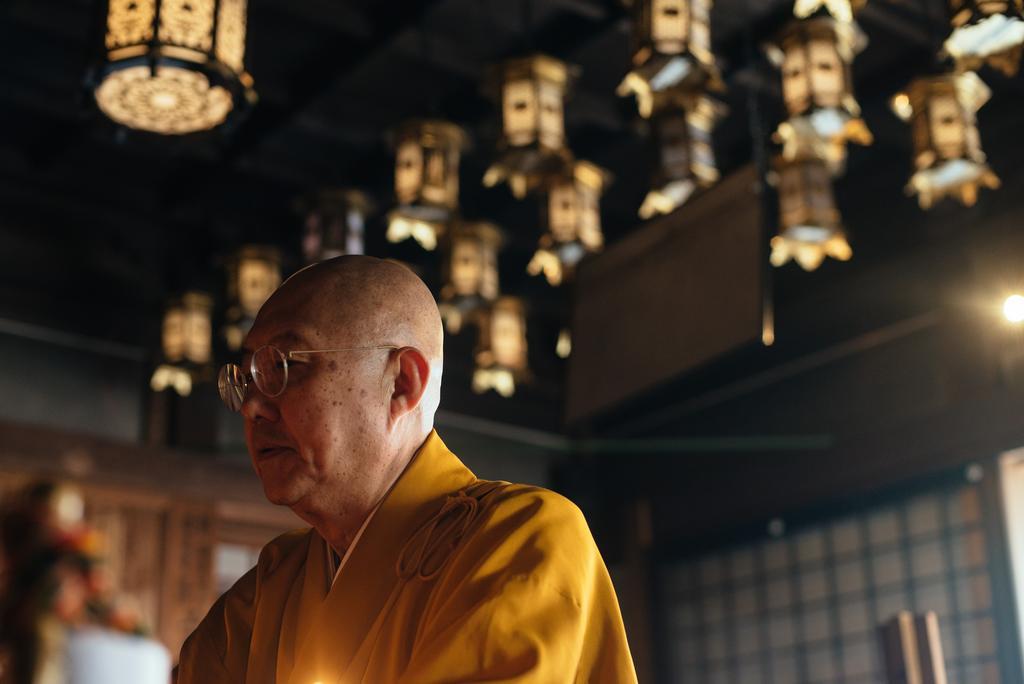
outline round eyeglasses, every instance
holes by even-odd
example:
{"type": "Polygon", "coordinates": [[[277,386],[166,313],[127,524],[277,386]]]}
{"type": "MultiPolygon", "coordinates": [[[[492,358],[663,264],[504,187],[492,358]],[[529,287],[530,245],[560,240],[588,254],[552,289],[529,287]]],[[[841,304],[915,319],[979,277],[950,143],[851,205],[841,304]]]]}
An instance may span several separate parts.
{"type": "Polygon", "coordinates": [[[265,345],[254,352],[249,363],[249,372],[244,371],[241,366],[231,363],[225,364],[221,369],[218,376],[218,392],[223,402],[234,412],[240,412],[248,391],[250,381],[260,392],[269,397],[276,397],[282,394],[287,386],[289,361],[305,355],[350,351],[385,349],[400,349],[394,345],[383,345],[317,350],[296,350],[285,352],[272,345],[265,345]]]}

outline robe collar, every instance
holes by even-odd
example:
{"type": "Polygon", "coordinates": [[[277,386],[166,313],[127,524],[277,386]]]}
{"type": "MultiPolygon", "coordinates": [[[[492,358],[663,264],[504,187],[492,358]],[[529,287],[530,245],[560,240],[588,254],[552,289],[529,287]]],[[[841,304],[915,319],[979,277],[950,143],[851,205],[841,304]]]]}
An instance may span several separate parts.
{"type": "Polygon", "coordinates": [[[278,681],[299,684],[338,681],[342,674],[366,659],[369,654],[357,652],[376,623],[384,618],[402,583],[412,578],[402,567],[410,553],[409,544],[423,527],[447,507],[447,502],[464,500],[458,494],[477,482],[475,475],[446,447],[436,432],[432,431],[384,499],[330,590],[326,570],[326,546],[312,530],[313,540],[307,545],[304,576],[291,587],[283,615],[276,667],[278,681]]]}

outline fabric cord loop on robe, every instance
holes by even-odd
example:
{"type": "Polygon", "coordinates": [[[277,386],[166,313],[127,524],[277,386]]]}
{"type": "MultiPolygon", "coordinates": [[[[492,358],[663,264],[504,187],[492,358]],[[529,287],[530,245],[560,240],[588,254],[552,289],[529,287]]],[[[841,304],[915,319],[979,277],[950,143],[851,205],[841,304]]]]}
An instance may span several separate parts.
{"type": "Polygon", "coordinates": [[[487,482],[448,496],[437,513],[425,522],[404,545],[396,564],[396,571],[400,579],[407,581],[415,577],[421,580],[430,580],[437,576],[480,512],[483,499],[499,489],[503,488],[505,483],[487,482]]]}

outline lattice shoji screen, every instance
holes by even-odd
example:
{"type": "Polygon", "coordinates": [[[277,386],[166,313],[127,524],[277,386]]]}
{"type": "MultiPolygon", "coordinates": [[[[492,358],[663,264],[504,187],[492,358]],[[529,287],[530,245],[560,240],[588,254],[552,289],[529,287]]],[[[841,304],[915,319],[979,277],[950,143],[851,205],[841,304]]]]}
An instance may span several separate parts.
{"type": "Polygon", "coordinates": [[[968,485],[953,491],[937,492],[820,523],[787,536],[744,545],[669,564],[660,574],[661,590],[667,604],[670,681],[686,684],[876,684],[883,681],[876,626],[903,608],[916,611],[935,610],[939,616],[950,684],[1010,684],[1001,678],[997,661],[990,570],[978,488],[968,485]]]}
{"type": "Polygon", "coordinates": [[[210,504],[174,501],[127,492],[84,488],[87,518],[105,537],[109,546],[109,571],[117,592],[138,602],[144,618],[176,658],[182,642],[204,615],[216,597],[213,576],[212,555],[215,541],[213,510],[210,504]]]}

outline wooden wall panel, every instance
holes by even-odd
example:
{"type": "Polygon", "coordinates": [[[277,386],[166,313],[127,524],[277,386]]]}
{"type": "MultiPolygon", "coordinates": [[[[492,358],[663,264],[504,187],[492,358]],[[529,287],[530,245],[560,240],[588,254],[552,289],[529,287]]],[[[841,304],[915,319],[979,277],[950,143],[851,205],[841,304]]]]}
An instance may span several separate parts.
{"type": "Polygon", "coordinates": [[[759,197],[754,192],[756,176],[751,167],[737,172],[678,211],[647,224],[581,266],[577,278],[572,328],[573,349],[569,368],[566,411],[569,424],[591,419],[631,398],[737,348],[760,339],[762,328],[764,254],[759,197]]]}
{"type": "Polygon", "coordinates": [[[163,497],[140,497],[137,491],[119,492],[115,490],[83,487],[88,522],[99,530],[107,544],[107,571],[116,594],[127,599],[138,612],[142,620],[173,653],[177,653],[184,639],[204,615],[215,598],[213,558],[217,524],[214,507],[210,503],[173,501],[163,497]]]}
{"type": "Polygon", "coordinates": [[[105,571],[117,596],[128,602],[128,606],[137,611],[142,622],[155,630],[160,610],[159,586],[153,586],[153,578],[159,577],[163,570],[164,517],[161,510],[154,508],[141,509],[103,496],[99,496],[86,492],[87,521],[99,531],[105,541],[106,551],[105,571]]]}
{"type": "Polygon", "coordinates": [[[181,644],[206,613],[215,598],[213,557],[216,540],[216,521],[211,507],[187,506],[176,505],[169,511],[166,549],[169,556],[163,579],[163,610],[161,616],[161,636],[174,653],[178,653],[181,644]]]}

